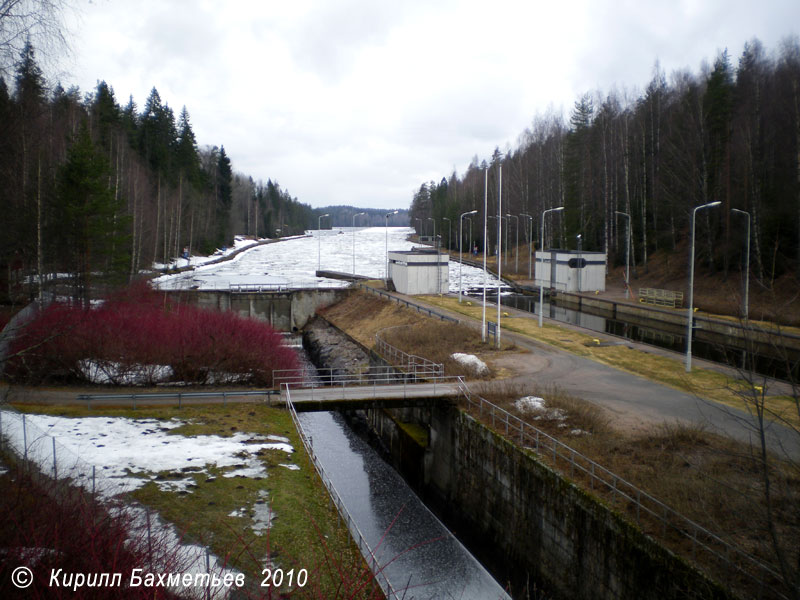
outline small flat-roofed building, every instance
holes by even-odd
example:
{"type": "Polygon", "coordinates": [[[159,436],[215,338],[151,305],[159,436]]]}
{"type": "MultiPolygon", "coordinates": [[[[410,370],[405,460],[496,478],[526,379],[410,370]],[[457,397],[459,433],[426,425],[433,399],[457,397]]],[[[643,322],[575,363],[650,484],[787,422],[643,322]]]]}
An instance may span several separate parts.
{"type": "Polygon", "coordinates": [[[447,293],[449,289],[449,255],[434,249],[416,248],[409,251],[389,251],[389,276],[398,292],[409,295],[428,294],[440,294],[447,293]]]}
{"type": "Polygon", "coordinates": [[[606,254],[602,252],[572,251],[565,250],[536,251],[535,276],[535,285],[567,292],[582,292],[605,291],[606,269],[606,254]]]}

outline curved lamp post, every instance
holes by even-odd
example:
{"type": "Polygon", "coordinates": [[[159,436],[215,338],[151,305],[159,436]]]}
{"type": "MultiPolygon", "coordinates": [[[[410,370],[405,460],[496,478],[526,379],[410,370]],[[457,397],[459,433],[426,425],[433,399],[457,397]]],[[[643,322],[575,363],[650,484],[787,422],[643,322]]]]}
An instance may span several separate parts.
{"type": "Polygon", "coordinates": [[[364,212],[360,212],[353,215],[352,220],[353,247],[353,268],[352,273],[355,277],[355,217],[360,216],[367,214],[364,212]]]}
{"type": "Polygon", "coordinates": [[[626,255],[626,283],[625,298],[628,299],[630,287],[629,288],[630,262],[630,253],[631,231],[631,218],[629,214],[619,211],[615,211],[615,214],[626,217],[627,218],[626,255]]]}
{"type": "Polygon", "coordinates": [[[463,233],[463,220],[465,216],[477,214],[477,210],[471,210],[473,211],[466,212],[460,215],[459,224],[459,264],[460,262],[459,271],[459,289],[458,302],[461,303],[462,291],[462,283],[463,251],[462,247],[463,233]]]}
{"type": "Polygon", "coordinates": [[[518,272],[518,258],[519,226],[519,217],[508,213],[506,215],[507,218],[512,218],[516,219],[516,230],[515,251],[515,272],[518,272]]]}
{"type": "Polygon", "coordinates": [[[436,244],[436,222],[434,218],[428,218],[425,220],[429,220],[433,221],[433,234],[432,238],[434,247],[436,244]]]}
{"type": "Polygon", "coordinates": [[[451,240],[451,220],[447,217],[443,217],[443,221],[448,221],[448,243],[447,248],[449,253],[450,246],[451,240]]]}
{"type": "Polygon", "coordinates": [[[751,217],[749,212],[733,208],[732,212],[744,215],[747,217],[746,239],[746,254],[744,304],[743,312],[745,323],[749,318],[749,271],[750,249],[750,227],[751,217]]]}
{"type": "MultiPolygon", "coordinates": [[[[544,233],[545,217],[547,213],[563,211],[565,207],[561,206],[560,207],[548,209],[542,212],[541,229],[541,250],[544,254],[544,233]]],[[[539,327],[541,328],[543,324],[544,276],[543,271],[540,281],[540,292],[539,315],[539,327]]]]}
{"type": "Polygon", "coordinates": [[[386,213],[385,218],[386,243],[386,254],[385,277],[386,285],[388,288],[388,272],[389,268],[388,247],[388,219],[390,216],[398,213],[398,209],[390,213],[386,213]]]}
{"type": "Polygon", "coordinates": [[[533,221],[533,217],[528,214],[522,213],[519,215],[529,219],[529,260],[528,279],[531,280],[532,278],[532,237],[533,221]]]}
{"type": "Polygon", "coordinates": [[[327,214],[320,215],[318,219],[318,271],[322,270],[321,269],[321,219],[325,217],[329,217],[329,213],[325,213],[327,214]]]}
{"type": "Polygon", "coordinates": [[[689,292],[689,299],[687,317],[687,331],[686,360],[685,369],[687,373],[691,372],[691,354],[692,340],[693,318],[693,291],[694,269],[695,243],[695,224],[697,211],[702,209],[714,207],[720,205],[722,201],[715,201],[694,208],[692,213],[691,236],[690,265],[689,292]]]}

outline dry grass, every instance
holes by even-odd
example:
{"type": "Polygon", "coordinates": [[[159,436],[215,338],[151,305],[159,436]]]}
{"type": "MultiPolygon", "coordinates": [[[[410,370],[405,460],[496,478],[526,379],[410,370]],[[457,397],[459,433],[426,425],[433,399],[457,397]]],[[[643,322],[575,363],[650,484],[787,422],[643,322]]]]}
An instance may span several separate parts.
{"type": "MultiPolygon", "coordinates": [[[[545,390],[517,385],[485,385],[473,387],[480,395],[572,448],[658,499],[679,513],[722,537],[728,542],[769,563],[776,562],[769,537],[767,502],[764,492],[764,473],[758,452],[746,445],[693,426],[678,423],[661,425],[642,435],[623,435],[610,427],[602,412],[593,405],[554,389],[545,390]],[[515,408],[515,400],[530,395],[544,397],[548,413],[523,413],[515,408]],[[553,409],[562,409],[564,416],[554,416],[553,409]]],[[[800,538],[800,470],[797,465],[770,456],[771,508],[780,542],[793,561],[799,556],[796,540],[800,538]]],[[[589,478],[563,460],[553,463],[551,452],[544,451],[536,457],[549,464],[584,488],[605,499],[608,504],[624,512],[646,532],[687,558],[694,557],[691,541],[652,518],[640,517],[633,504],[620,503],[611,490],[592,484],[589,478]]],[[[723,577],[713,559],[701,554],[698,558],[711,573],[723,577]]],[[[491,419],[484,413],[484,423],[491,427],[491,419]]],[[[496,432],[504,435],[504,427],[498,425],[496,432]]],[[[736,585],[749,585],[743,580],[736,585]]]]}
{"type": "MultiPolygon", "coordinates": [[[[473,377],[474,373],[449,357],[454,352],[474,354],[486,362],[498,353],[481,341],[480,332],[464,325],[444,321],[424,315],[397,303],[356,290],[347,299],[320,311],[325,318],[365,346],[371,349],[375,343],[375,336],[379,331],[383,340],[404,351],[445,365],[445,374],[473,377]]],[[[513,350],[513,344],[504,344],[502,351],[513,350]]]]}
{"type": "MultiPolygon", "coordinates": [[[[528,317],[516,317],[510,316],[500,321],[503,328],[621,370],[629,372],[693,395],[745,411],[749,410],[747,394],[743,394],[742,383],[720,372],[694,367],[691,373],[686,373],[683,361],[672,357],[638,350],[624,344],[605,346],[599,345],[593,336],[555,325],[546,323],[540,328],[536,319],[528,317]]],[[[800,428],[800,418],[795,401],[787,396],[772,396],[767,399],[767,418],[800,428]]],[[[456,299],[427,296],[425,302],[477,319],[481,318],[481,307],[477,305],[459,304],[456,299]]]]}

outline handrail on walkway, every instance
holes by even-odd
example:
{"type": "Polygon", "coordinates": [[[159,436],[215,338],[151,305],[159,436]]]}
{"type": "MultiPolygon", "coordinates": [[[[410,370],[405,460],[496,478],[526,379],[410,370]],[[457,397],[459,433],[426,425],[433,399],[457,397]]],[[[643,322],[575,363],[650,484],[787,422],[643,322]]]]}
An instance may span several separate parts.
{"type": "Polygon", "coordinates": [[[650,517],[660,524],[664,535],[668,528],[676,532],[691,542],[692,558],[696,560],[697,550],[704,551],[725,568],[729,583],[733,573],[740,573],[759,587],[761,597],[771,597],[788,600],[787,596],[776,590],[768,582],[780,581],[781,577],[777,570],[679,513],[651,495],[553,437],[477,395],[476,401],[463,379],[459,377],[459,400],[463,395],[468,409],[477,408],[479,415],[490,417],[493,428],[504,430],[507,437],[518,442],[521,447],[533,451],[538,455],[552,457],[553,468],[558,470],[559,458],[565,467],[569,466],[571,479],[578,472],[589,478],[590,488],[607,489],[611,494],[615,506],[625,507],[626,503],[635,510],[637,525],[641,526],[643,517],[650,517]]]}
{"type": "Polygon", "coordinates": [[[441,320],[458,323],[458,319],[452,317],[426,307],[415,303],[382,290],[371,287],[363,283],[359,282],[353,287],[356,287],[398,303],[416,311],[441,320]]]}
{"type": "Polygon", "coordinates": [[[282,383],[281,394],[285,391],[286,403],[292,419],[306,453],[325,487],[333,504],[336,508],[339,515],[345,524],[381,588],[388,600],[392,600],[400,598],[383,571],[374,552],[344,504],[332,481],[318,460],[298,418],[296,410],[291,400],[291,393],[288,385],[282,383]]]}

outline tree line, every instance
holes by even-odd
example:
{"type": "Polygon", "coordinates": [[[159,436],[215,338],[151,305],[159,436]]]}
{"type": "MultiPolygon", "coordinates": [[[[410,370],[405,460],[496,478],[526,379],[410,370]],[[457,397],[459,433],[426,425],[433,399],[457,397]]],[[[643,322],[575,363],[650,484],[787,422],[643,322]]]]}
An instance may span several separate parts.
{"type": "MultiPolygon", "coordinates": [[[[437,232],[447,232],[448,220],[453,228],[451,247],[458,249],[458,220],[461,214],[476,209],[472,240],[461,240],[466,247],[483,246],[484,184],[488,180],[488,215],[497,215],[497,201],[502,177],[502,208],[504,229],[510,229],[512,245],[519,226],[520,245],[531,237],[539,246],[575,249],[580,235],[583,249],[608,252],[610,264],[624,262],[628,220],[631,227],[631,263],[645,269],[653,252],[687,253],[693,209],[716,201],[721,204],[697,213],[697,263],[726,276],[744,264],[746,220],[751,221],[751,271],[758,282],[769,287],[777,277],[800,270],[800,44],[796,37],[784,39],[777,51],[769,54],[757,39],[746,43],[735,68],[726,49],[710,65],[704,64],[697,74],[683,68],[667,77],[657,62],[648,86],[638,95],[616,90],[606,93],[584,94],[576,101],[568,121],[554,111],[537,117],[519,137],[517,146],[502,152],[497,147],[488,162],[474,158],[465,173],[422,184],[413,197],[410,213],[411,225],[424,229],[431,218],[438,223],[437,232]],[[547,214],[545,241],[539,240],[543,210],[564,206],[564,211],[547,214]]],[[[496,245],[496,222],[489,220],[489,249],[496,245]]]]}
{"type": "Polygon", "coordinates": [[[0,239],[0,279],[3,296],[11,296],[32,278],[41,285],[60,274],[71,274],[77,296],[88,297],[93,272],[111,282],[129,280],[155,262],[168,263],[186,251],[206,254],[233,241],[234,233],[265,237],[301,233],[314,221],[311,207],[298,201],[271,179],[265,183],[235,172],[223,145],[199,147],[185,106],[177,116],[154,86],[140,111],[131,95],[126,105],[119,105],[112,87],[102,80],[93,91],[82,96],[78,87],[64,88],[59,84],[50,89],[37,62],[33,45],[27,42],[14,66],[11,87],[0,73],[0,209],[5,227],[0,239]]]}

